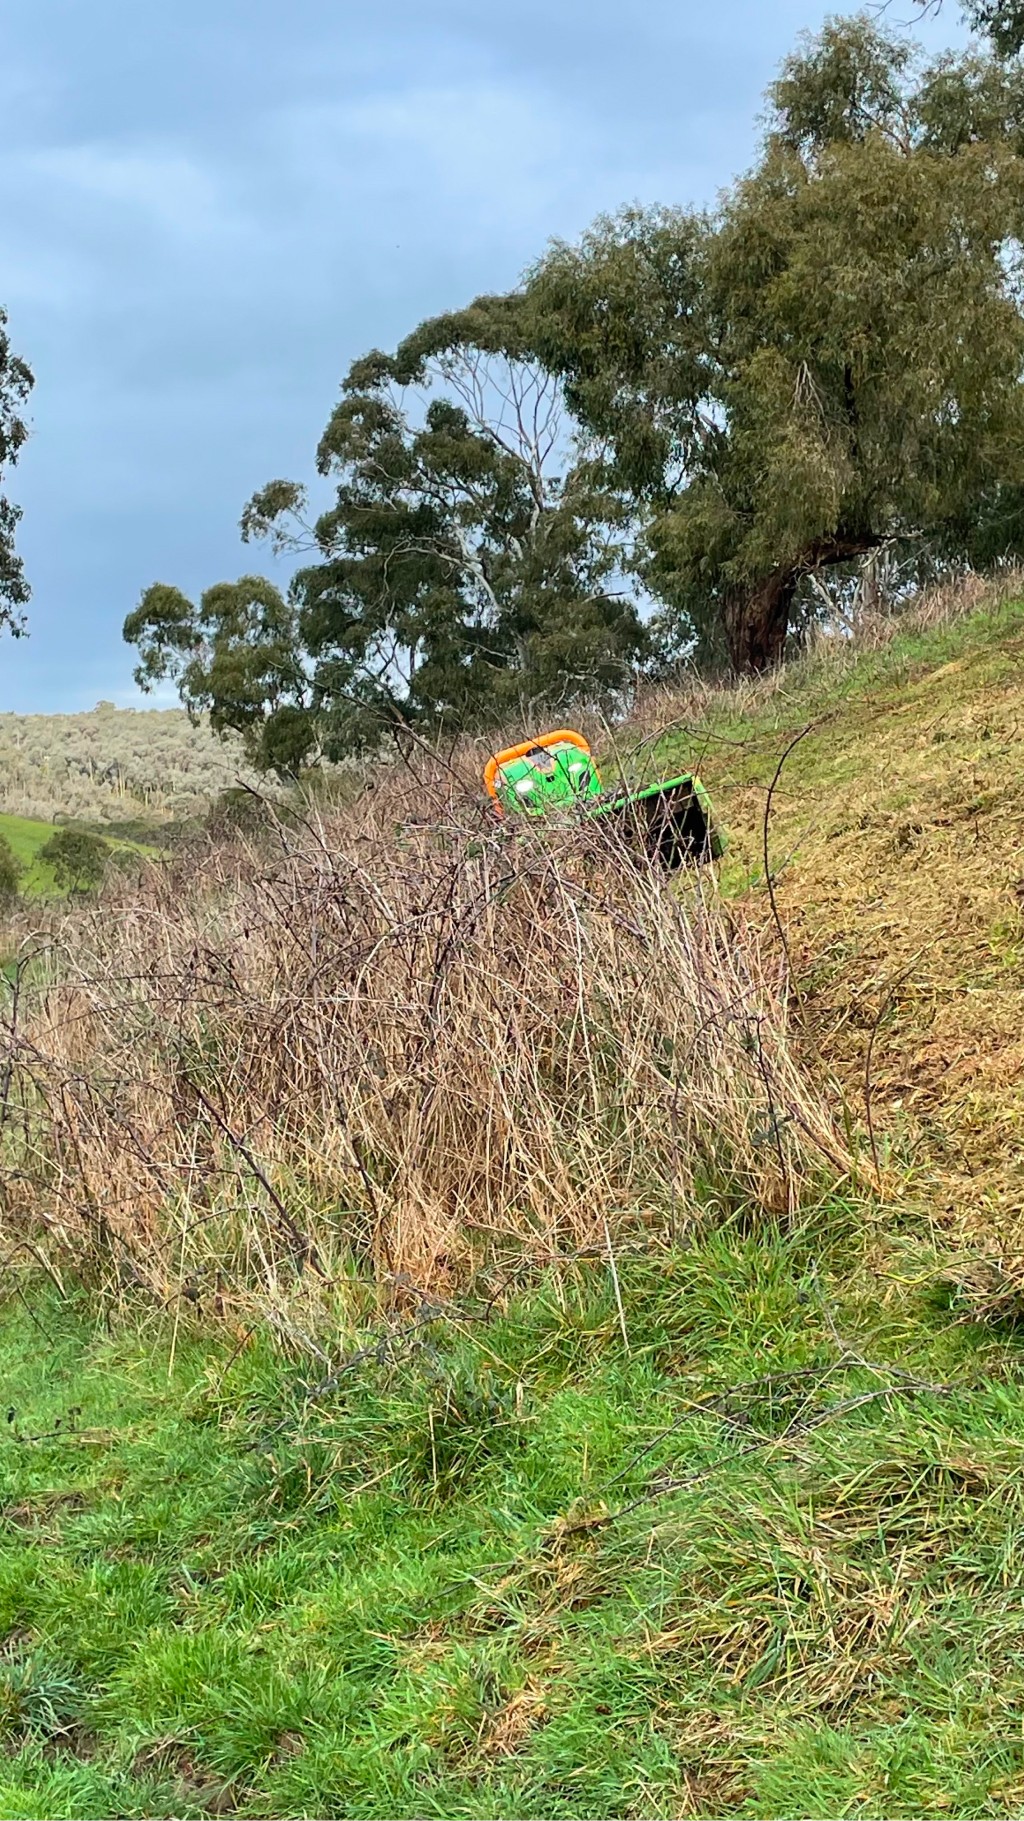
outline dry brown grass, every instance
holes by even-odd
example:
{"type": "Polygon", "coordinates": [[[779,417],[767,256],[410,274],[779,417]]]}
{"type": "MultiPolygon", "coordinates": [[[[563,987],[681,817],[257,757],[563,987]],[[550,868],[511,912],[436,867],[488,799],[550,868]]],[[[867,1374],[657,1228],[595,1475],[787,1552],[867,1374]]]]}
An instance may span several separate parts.
{"type": "Polygon", "coordinates": [[[4,1193],[7,1235],[164,1299],[190,1298],[205,1312],[300,1307],[345,1273],[433,1289],[460,1281],[483,1253],[532,1259],[681,1231],[725,1208],[782,1210],[853,1167],[834,1123],[842,1101],[862,1122],[868,1073],[881,1160],[912,1169],[932,1208],[975,1248],[964,1268],[980,1301],[996,1261],[995,1298],[1024,1275],[1019,1185],[1021,1038],[1017,991],[1023,963],[1020,640],[966,635],[947,661],[887,654],[897,631],[935,634],[1020,592],[1020,577],[990,584],[968,577],[758,683],[651,699],[632,732],[641,768],[698,760],[733,836],[728,903],[709,872],[672,882],[576,834],[508,836],[489,823],[479,795],[477,755],[389,768],[357,805],[278,833],[266,847],[199,851],[91,908],[75,908],[25,948],[22,983],[0,1066],[0,1111],[10,1172],[4,1193]],[[774,794],[769,837],[778,903],[801,996],[801,1019],[789,1029],[781,942],[759,877],[767,788],[786,742],[811,720],[815,728],[790,757],[774,794]]]}
{"type": "Polygon", "coordinates": [[[629,722],[618,737],[611,739],[599,725],[590,729],[597,743],[622,747],[631,754],[678,725],[694,728],[697,736],[724,723],[749,720],[753,725],[766,714],[803,697],[841,686],[866,654],[880,652],[907,637],[952,626],[978,612],[991,613],[1007,602],[1024,599],[1024,569],[1009,565],[987,575],[968,570],[926,587],[899,608],[860,614],[853,626],[823,621],[811,627],[804,650],[785,664],[760,675],[715,677],[687,671],[670,682],[653,685],[641,693],[629,722]]]}
{"type": "Polygon", "coordinates": [[[352,812],[277,835],[266,849],[222,848],[147,872],[140,887],[56,923],[43,958],[28,961],[10,1039],[2,1119],[18,1173],[7,1185],[6,1227],[56,1262],[68,1256],[162,1298],[191,1297],[206,1311],[285,1305],[353,1270],[430,1289],[458,1281],[484,1251],[520,1258],[619,1244],[627,1234],[677,1234],[728,1206],[783,1211],[850,1163],[823,1099],[791,1056],[778,944],[722,905],[711,874],[690,875],[681,886],[578,834],[507,833],[488,822],[475,788],[423,762],[417,775],[393,773],[352,812]]]}

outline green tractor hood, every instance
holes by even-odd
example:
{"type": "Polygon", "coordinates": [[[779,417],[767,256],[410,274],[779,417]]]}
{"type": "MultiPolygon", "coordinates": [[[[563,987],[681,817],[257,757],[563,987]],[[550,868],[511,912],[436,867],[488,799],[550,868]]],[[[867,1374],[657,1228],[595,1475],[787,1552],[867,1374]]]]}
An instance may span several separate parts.
{"type": "Polygon", "coordinates": [[[668,869],[721,857],[727,843],[715,827],[710,799],[696,774],[685,774],[633,791],[605,792],[587,741],[573,730],[560,729],[495,754],[485,767],[484,782],[499,814],[535,817],[574,811],[589,821],[602,822],[668,869]]]}

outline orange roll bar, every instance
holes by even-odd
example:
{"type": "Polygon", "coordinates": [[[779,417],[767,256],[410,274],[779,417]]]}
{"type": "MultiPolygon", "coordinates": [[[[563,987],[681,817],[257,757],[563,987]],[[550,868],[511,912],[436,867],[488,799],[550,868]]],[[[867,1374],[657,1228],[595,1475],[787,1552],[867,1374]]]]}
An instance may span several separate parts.
{"type": "Polygon", "coordinates": [[[587,756],[591,757],[591,748],[583,736],[571,729],[558,729],[542,736],[526,740],[491,757],[488,761],[483,774],[485,786],[499,812],[503,813],[496,789],[496,776],[502,766],[525,756],[535,749],[565,743],[573,744],[587,756]]]}

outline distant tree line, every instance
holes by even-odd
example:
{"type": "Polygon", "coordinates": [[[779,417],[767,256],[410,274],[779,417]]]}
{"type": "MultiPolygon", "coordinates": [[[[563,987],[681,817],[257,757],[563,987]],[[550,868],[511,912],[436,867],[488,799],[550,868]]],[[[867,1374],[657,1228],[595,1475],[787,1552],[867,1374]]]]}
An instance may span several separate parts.
{"type": "Polygon", "coordinates": [[[617,696],[639,667],[666,668],[685,654],[755,672],[775,664],[820,597],[823,577],[851,577],[883,551],[914,565],[990,561],[1024,552],[1024,319],[1021,259],[1024,217],[1024,0],[970,0],[969,11],[992,44],[925,62],[907,39],[868,16],[833,21],[788,58],[768,94],[768,122],[755,166],[710,209],[632,209],[598,220],[577,244],[553,244],[515,290],[421,324],[390,354],[374,350],[351,367],[317,452],[317,473],[331,494],[317,512],[304,485],[279,479],[260,490],[243,512],[242,535],[296,553],[297,568],[286,592],[256,574],[209,588],[197,603],[162,582],[148,589],[125,625],[143,686],[173,677],[189,710],[241,735],[254,764],[287,775],[379,742],[383,731],[460,729],[617,696]]]}
{"type": "Polygon", "coordinates": [[[0,713],[0,810],[43,820],[77,819],[95,824],[126,824],[147,824],[151,836],[165,821],[198,815],[218,792],[250,774],[239,740],[217,738],[206,721],[194,727],[180,708],[137,711],[101,703],[91,712],[72,715],[20,715],[0,713]]]}

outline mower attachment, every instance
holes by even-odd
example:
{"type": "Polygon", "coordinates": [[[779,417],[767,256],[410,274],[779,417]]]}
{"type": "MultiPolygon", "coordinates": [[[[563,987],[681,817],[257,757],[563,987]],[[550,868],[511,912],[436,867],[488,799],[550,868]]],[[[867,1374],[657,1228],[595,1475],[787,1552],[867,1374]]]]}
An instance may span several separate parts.
{"type": "Polygon", "coordinates": [[[605,821],[620,826],[634,844],[642,846],[650,858],[673,871],[687,862],[699,862],[720,858],[724,850],[724,841],[713,825],[710,801],[701,781],[695,775],[685,775],[600,804],[590,812],[588,819],[605,821]]]}

